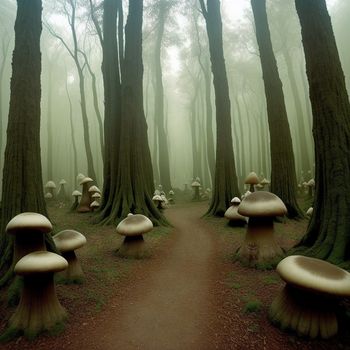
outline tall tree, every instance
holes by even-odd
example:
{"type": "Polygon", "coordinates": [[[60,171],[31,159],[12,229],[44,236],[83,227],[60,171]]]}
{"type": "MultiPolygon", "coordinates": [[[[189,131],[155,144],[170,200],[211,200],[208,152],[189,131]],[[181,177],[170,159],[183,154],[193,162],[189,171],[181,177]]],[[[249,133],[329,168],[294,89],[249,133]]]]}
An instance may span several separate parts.
{"type": "Polygon", "coordinates": [[[154,109],[158,140],[159,171],[160,181],[165,191],[168,191],[172,188],[171,183],[170,174],[169,155],[167,135],[165,128],[164,107],[164,92],[162,70],[161,54],[166,20],[169,16],[169,12],[173,4],[173,0],[160,0],[155,3],[155,7],[157,10],[157,29],[155,39],[154,55],[155,91],[155,97],[154,99],[155,105],[154,109]]]}
{"type": "MultiPolygon", "coordinates": [[[[109,177],[109,196],[103,207],[97,219],[104,223],[114,223],[127,216],[128,212],[142,213],[152,219],[155,224],[165,223],[165,219],[157,209],[151,199],[154,187],[151,160],[147,137],[147,127],[143,107],[143,89],[142,34],[143,0],[134,0],[129,2],[129,9],[127,21],[125,28],[125,50],[121,77],[120,106],[116,106],[114,113],[120,108],[120,113],[111,116],[110,121],[114,123],[115,129],[112,128],[113,132],[117,131],[116,135],[110,134],[105,136],[106,152],[109,148],[110,170],[105,176],[109,177]]],[[[107,62],[118,62],[115,54],[117,50],[107,51],[107,32],[104,36],[104,52],[103,65],[104,75],[106,74],[105,70],[112,68],[107,62]]],[[[111,5],[114,10],[110,23],[108,34],[115,48],[117,41],[115,37],[115,9],[111,1],[111,5]]],[[[111,108],[105,101],[105,109],[111,108]]],[[[105,93],[110,94],[111,90],[105,89],[105,93]]],[[[110,14],[104,13],[105,19],[110,14]]],[[[105,81],[105,88],[108,81],[105,81]]]]}
{"type": "Polygon", "coordinates": [[[296,0],[295,2],[301,26],[301,30],[306,62],[306,70],[310,88],[309,89],[313,115],[313,131],[315,147],[316,184],[315,191],[314,211],[306,234],[301,241],[299,250],[305,254],[327,260],[337,264],[347,261],[347,267],[350,268],[350,197],[350,184],[348,180],[350,173],[350,106],[344,76],[333,32],[331,21],[327,9],[325,0],[296,0]]]}
{"type": "Polygon", "coordinates": [[[229,90],[223,51],[222,28],[222,23],[220,9],[220,0],[207,0],[206,5],[203,0],[199,0],[206,25],[209,43],[209,47],[215,94],[216,116],[216,126],[217,134],[216,140],[217,144],[216,151],[215,179],[213,192],[210,206],[206,215],[218,215],[223,216],[233,197],[239,195],[232,139],[229,90]]]}
{"type": "Polygon", "coordinates": [[[41,69],[40,39],[42,28],[41,16],[42,10],[41,0],[17,0],[17,15],[15,25],[15,47],[13,53],[9,116],[8,117],[7,138],[3,176],[3,185],[1,219],[0,236],[0,277],[1,275],[0,286],[4,284],[12,274],[11,264],[13,251],[13,239],[5,233],[5,228],[10,219],[21,212],[37,212],[47,216],[42,185],[42,174],[40,152],[40,113],[41,85],[40,81],[41,69]]]}
{"type": "Polygon", "coordinates": [[[256,36],[260,54],[260,58],[263,75],[267,107],[270,136],[271,170],[271,191],[281,198],[288,210],[288,216],[291,218],[302,216],[296,198],[297,185],[292,142],[285,104],[282,86],[278,71],[277,65],[272,46],[266,11],[266,0],[251,0],[251,4],[253,11],[256,30],[256,36]]]}

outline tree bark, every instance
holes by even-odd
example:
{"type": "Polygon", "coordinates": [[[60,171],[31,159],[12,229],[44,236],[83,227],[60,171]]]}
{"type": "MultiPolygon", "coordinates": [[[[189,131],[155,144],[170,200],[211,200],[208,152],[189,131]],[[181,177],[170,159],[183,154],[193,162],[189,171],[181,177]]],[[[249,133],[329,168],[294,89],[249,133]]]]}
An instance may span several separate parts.
{"type": "Polygon", "coordinates": [[[223,216],[226,210],[230,205],[231,199],[235,196],[239,196],[239,194],[233,149],[232,139],[229,90],[227,78],[225,60],[224,61],[222,34],[222,25],[219,0],[207,0],[205,7],[204,0],[199,0],[206,23],[207,32],[209,43],[209,47],[215,94],[217,141],[216,154],[215,177],[213,194],[207,215],[214,215],[223,216]]]}
{"type": "Polygon", "coordinates": [[[306,234],[301,241],[299,250],[304,254],[327,260],[332,263],[339,264],[347,260],[347,267],[350,268],[350,215],[350,202],[349,198],[350,188],[349,178],[350,172],[350,106],[343,73],[330,18],[327,9],[325,1],[295,0],[296,7],[300,21],[306,64],[307,73],[310,89],[309,89],[313,115],[313,131],[315,147],[316,178],[315,197],[313,214],[306,234]]]}
{"type": "Polygon", "coordinates": [[[47,216],[43,190],[40,145],[40,136],[41,64],[40,39],[42,28],[41,16],[42,10],[41,0],[33,0],[29,2],[25,0],[17,0],[17,15],[15,25],[15,47],[13,52],[10,103],[7,132],[7,139],[3,172],[3,186],[0,235],[0,286],[6,283],[12,275],[12,269],[11,265],[13,252],[13,239],[5,232],[5,228],[10,219],[22,212],[36,212],[47,216]]]}
{"type": "Polygon", "coordinates": [[[287,116],[282,86],[278,71],[276,60],[273,51],[267,17],[265,0],[251,0],[251,4],[253,11],[256,29],[256,35],[260,53],[260,57],[266,98],[270,136],[271,168],[271,192],[275,193],[286,205],[288,212],[288,217],[293,218],[301,217],[303,215],[296,200],[296,193],[297,185],[292,141],[287,116]]]}

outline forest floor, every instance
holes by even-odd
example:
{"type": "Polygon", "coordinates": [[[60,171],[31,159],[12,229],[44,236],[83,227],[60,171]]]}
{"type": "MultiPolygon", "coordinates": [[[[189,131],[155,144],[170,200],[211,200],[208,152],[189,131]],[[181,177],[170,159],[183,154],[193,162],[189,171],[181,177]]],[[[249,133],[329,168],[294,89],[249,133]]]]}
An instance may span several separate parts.
{"type": "MultiPolygon", "coordinates": [[[[339,335],[327,341],[309,341],[281,331],[270,324],[267,317],[268,308],[274,297],[284,284],[273,270],[257,270],[245,267],[232,258],[244,237],[245,228],[233,228],[228,226],[224,218],[201,218],[207,207],[207,203],[180,203],[164,211],[173,228],[157,228],[145,236],[151,257],[141,260],[123,259],[116,256],[115,251],[121,241],[112,226],[95,226],[90,223],[90,215],[69,214],[65,208],[51,208],[50,213],[56,232],[66,228],[73,228],[85,234],[89,243],[77,252],[86,275],[85,283],[78,285],[57,285],[57,292],[62,305],[67,309],[69,316],[64,330],[58,334],[42,335],[31,341],[21,337],[6,344],[0,344],[0,349],[73,349],[143,349],[147,350],[188,349],[300,349],[350,349],[349,319],[340,321],[339,335]]],[[[287,221],[275,224],[276,237],[281,246],[288,249],[305,233],[307,221],[287,221]]],[[[15,309],[5,307],[5,292],[0,297],[0,333],[5,329],[6,321],[15,309]]]]}

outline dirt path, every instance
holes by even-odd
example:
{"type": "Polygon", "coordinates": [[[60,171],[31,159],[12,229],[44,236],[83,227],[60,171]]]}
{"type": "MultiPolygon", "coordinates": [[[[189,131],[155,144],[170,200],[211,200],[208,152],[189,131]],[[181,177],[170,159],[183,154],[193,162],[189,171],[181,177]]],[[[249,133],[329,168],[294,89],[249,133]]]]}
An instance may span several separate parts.
{"type": "MultiPolygon", "coordinates": [[[[123,300],[112,300],[111,307],[99,316],[94,325],[93,330],[88,324],[85,330],[90,340],[86,341],[77,338],[80,348],[93,349],[153,349],[199,349],[212,348],[208,343],[210,330],[216,318],[214,314],[213,297],[210,292],[212,287],[214,274],[212,261],[215,257],[215,240],[206,223],[199,218],[203,213],[204,208],[200,205],[188,207],[167,209],[167,216],[174,227],[173,236],[168,243],[165,252],[146,267],[143,275],[132,286],[123,300]]],[[[73,341],[68,348],[74,348],[78,345],[73,341]]]]}

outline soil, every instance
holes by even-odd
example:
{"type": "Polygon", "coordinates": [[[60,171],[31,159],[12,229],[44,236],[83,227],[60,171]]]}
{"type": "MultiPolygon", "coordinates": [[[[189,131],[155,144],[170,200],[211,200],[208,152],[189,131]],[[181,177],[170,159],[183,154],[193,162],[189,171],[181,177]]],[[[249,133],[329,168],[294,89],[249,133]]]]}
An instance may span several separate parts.
{"type": "MultiPolygon", "coordinates": [[[[341,349],[350,349],[350,336],[346,330],[350,318],[342,320],[338,336],[328,341],[309,341],[281,331],[270,324],[267,318],[268,309],[274,297],[284,284],[273,270],[263,271],[245,267],[232,258],[244,236],[245,228],[230,228],[224,219],[217,218],[205,219],[201,217],[207,207],[207,203],[190,203],[169,208],[165,212],[173,227],[168,235],[160,234],[155,238],[144,238],[149,245],[154,245],[150,259],[132,261],[118,258],[113,254],[101,253],[104,265],[111,266],[116,265],[123,275],[95,283],[99,274],[93,275],[99,265],[100,259],[82,255],[83,264],[90,264],[86,284],[76,286],[58,286],[58,292],[61,302],[68,310],[70,318],[64,332],[57,336],[42,336],[33,341],[20,338],[0,347],[6,349],[126,349],[165,349],[341,349]],[[98,291],[103,290],[104,301],[97,312],[91,312],[91,302],[85,300],[84,294],[79,298],[79,290],[93,289],[95,285],[100,285],[98,291]]],[[[279,243],[285,249],[291,247],[304,232],[307,221],[288,221],[276,224],[276,236],[279,243]]],[[[101,228],[100,240],[92,233],[89,241],[96,245],[94,249],[107,251],[115,235],[109,229],[101,228]]]]}

